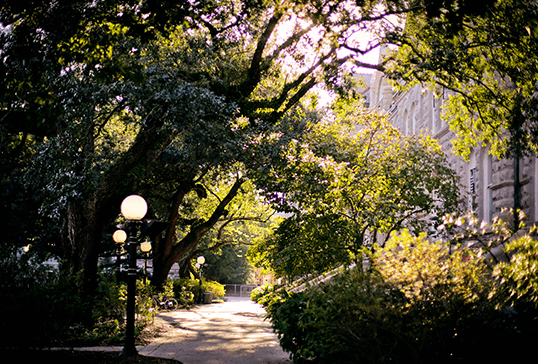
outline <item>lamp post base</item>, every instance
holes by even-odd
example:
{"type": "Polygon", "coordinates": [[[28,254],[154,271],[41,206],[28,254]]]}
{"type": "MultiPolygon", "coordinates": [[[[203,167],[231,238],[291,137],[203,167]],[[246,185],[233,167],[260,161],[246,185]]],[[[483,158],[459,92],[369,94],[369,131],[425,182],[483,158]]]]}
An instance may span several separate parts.
{"type": "Polygon", "coordinates": [[[120,355],[121,356],[137,356],[138,354],[136,347],[133,345],[125,345],[120,355]]]}
{"type": "Polygon", "coordinates": [[[135,326],[136,286],[136,248],[135,237],[133,235],[128,245],[129,255],[129,267],[128,271],[127,294],[126,329],[125,341],[123,350],[120,356],[134,356],[138,355],[135,345],[135,326]]]}

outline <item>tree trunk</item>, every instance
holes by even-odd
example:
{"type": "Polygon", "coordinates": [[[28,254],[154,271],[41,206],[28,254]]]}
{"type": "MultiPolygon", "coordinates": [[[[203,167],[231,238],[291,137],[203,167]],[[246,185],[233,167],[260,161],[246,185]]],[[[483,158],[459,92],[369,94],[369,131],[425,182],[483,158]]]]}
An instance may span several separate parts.
{"type": "Polygon", "coordinates": [[[153,273],[152,284],[159,289],[164,285],[173,264],[196,247],[205,233],[211,229],[225,212],[225,208],[237,195],[244,180],[238,179],[231,188],[226,196],[215,209],[210,217],[207,221],[193,225],[190,231],[182,240],[175,244],[176,236],[176,228],[179,218],[179,206],[183,198],[188,191],[184,188],[177,191],[174,197],[169,215],[170,219],[170,225],[166,232],[164,240],[158,239],[155,244],[155,249],[153,263],[153,273]]]}
{"type": "Polygon", "coordinates": [[[99,248],[104,231],[118,214],[121,202],[127,193],[123,191],[115,191],[118,185],[124,184],[125,180],[134,168],[139,165],[148,166],[156,159],[175,137],[176,132],[160,133],[155,127],[141,131],[136,141],[126,153],[123,158],[104,175],[100,179],[96,185],[95,189],[86,196],[84,201],[73,201],[69,203],[67,217],[67,230],[62,242],[64,264],[62,268],[81,275],[83,286],[83,293],[89,297],[92,295],[96,286],[99,248]]]}
{"type": "MultiPolygon", "coordinates": [[[[173,246],[167,246],[172,249],[162,249],[167,251],[167,254],[160,254],[154,257],[152,283],[157,289],[161,289],[166,281],[171,268],[181,257],[196,247],[203,235],[208,230],[202,231],[197,231],[194,229],[177,244],[173,246]]],[[[175,229],[174,234],[175,236],[175,229]]]]}
{"type": "Polygon", "coordinates": [[[68,272],[79,275],[82,285],[82,294],[88,297],[91,296],[96,285],[96,270],[98,262],[98,245],[102,231],[98,228],[96,216],[97,212],[95,207],[94,200],[90,198],[88,202],[84,203],[71,202],[68,207],[67,218],[67,236],[62,239],[63,243],[63,259],[62,270],[68,272]]]}

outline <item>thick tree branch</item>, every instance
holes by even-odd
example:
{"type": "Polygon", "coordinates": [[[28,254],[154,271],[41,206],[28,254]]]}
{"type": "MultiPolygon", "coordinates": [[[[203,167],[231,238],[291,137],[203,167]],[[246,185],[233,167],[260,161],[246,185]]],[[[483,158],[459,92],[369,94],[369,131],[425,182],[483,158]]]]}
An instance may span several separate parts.
{"type": "Polygon", "coordinates": [[[246,90],[245,95],[250,95],[260,81],[262,69],[261,65],[263,60],[263,53],[271,36],[275,30],[277,26],[283,15],[283,12],[277,10],[269,21],[264,31],[257,44],[256,50],[252,58],[251,65],[248,72],[248,78],[246,82],[242,85],[241,89],[246,90]]]}

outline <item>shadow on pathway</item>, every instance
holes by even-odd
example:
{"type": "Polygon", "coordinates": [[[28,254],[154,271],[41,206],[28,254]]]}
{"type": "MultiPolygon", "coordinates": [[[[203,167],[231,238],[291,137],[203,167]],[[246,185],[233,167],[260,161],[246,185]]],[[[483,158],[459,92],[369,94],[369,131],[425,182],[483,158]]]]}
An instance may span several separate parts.
{"type": "Polygon", "coordinates": [[[142,355],[176,359],[184,364],[219,364],[223,363],[252,364],[260,363],[271,364],[292,363],[288,360],[288,356],[280,347],[276,336],[272,331],[269,323],[263,320],[264,310],[261,306],[251,301],[247,298],[229,298],[227,302],[215,304],[198,306],[190,310],[182,310],[160,314],[157,319],[163,320],[173,328],[138,352],[142,355]]]}

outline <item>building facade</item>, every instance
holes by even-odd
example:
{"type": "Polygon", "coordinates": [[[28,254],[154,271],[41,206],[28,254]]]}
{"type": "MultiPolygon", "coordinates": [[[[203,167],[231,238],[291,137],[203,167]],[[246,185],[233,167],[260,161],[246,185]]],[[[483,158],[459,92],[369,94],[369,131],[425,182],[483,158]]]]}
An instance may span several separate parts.
{"type": "MultiPolygon", "coordinates": [[[[416,86],[408,92],[395,92],[382,72],[376,72],[372,75],[368,75],[364,78],[369,87],[364,92],[370,109],[388,113],[391,123],[406,135],[419,134],[429,134],[439,141],[451,166],[461,179],[462,189],[467,197],[468,209],[474,211],[479,219],[490,223],[494,216],[500,216],[502,208],[511,208],[514,204],[514,161],[507,159],[500,160],[489,154],[488,148],[482,147],[472,149],[469,162],[452,153],[451,139],[455,136],[450,130],[447,123],[441,119],[441,107],[448,97],[448,93],[442,94],[440,98],[435,97],[432,91],[416,86]]],[[[538,220],[538,156],[522,157],[519,162],[519,179],[521,187],[521,206],[528,219],[526,224],[532,224],[538,220]]]]}

